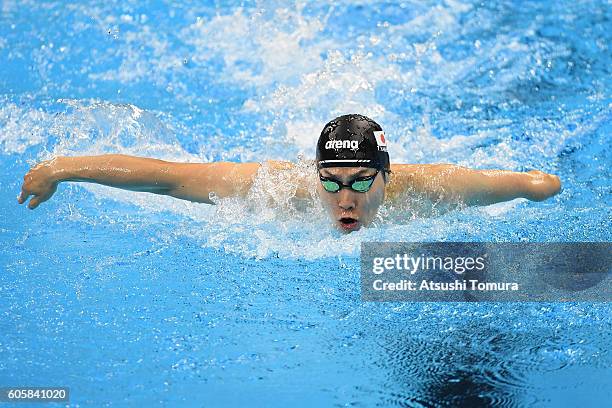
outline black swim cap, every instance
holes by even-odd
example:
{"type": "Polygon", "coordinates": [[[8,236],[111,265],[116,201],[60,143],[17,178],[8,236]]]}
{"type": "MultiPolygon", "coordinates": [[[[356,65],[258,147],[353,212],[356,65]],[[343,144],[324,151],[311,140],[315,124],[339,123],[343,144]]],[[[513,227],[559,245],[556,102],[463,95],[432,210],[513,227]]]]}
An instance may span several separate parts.
{"type": "Polygon", "coordinates": [[[390,162],[385,137],[380,125],[368,117],[358,114],[350,114],[338,117],[326,124],[318,140],[316,154],[317,168],[336,167],[362,167],[375,168],[379,170],[390,171],[390,162]]]}

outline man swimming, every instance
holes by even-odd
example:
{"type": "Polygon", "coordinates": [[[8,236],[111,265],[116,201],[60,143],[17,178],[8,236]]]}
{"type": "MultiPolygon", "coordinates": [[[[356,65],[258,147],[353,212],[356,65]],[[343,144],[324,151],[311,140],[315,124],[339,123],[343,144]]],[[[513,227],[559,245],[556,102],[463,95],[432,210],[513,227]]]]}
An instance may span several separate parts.
{"type": "MultiPolygon", "coordinates": [[[[317,194],[335,226],[346,233],[371,224],[383,202],[397,200],[407,193],[424,195],[432,200],[468,205],[486,205],[519,198],[541,201],[560,192],[560,181],[558,177],[535,170],[526,173],[500,170],[475,170],[448,164],[390,164],[385,135],[379,124],[362,115],[352,114],[338,117],[326,124],[318,140],[316,151],[316,168],[318,173],[317,194]]],[[[213,197],[246,196],[263,164],[222,162],[204,163],[177,163],[148,158],[111,154],[99,156],[59,157],[39,163],[26,174],[18,200],[21,205],[32,195],[27,207],[34,209],[53,195],[59,182],[72,181],[90,182],[128,190],[166,195],[195,202],[214,204],[213,197]]],[[[269,161],[264,164],[269,171],[279,172],[295,166],[291,162],[269,161]]],[[[304,185],[308,180],[295,180],[300,187],[294,194],[299,198],[308,198],[309,194],[304,185]]]]}

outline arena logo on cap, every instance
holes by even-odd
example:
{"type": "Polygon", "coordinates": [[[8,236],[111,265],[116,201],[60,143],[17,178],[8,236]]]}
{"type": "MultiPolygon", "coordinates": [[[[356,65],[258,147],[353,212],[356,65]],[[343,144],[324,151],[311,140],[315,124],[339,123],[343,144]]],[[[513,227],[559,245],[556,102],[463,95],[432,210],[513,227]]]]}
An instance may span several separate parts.
{"type": "Polygon", "coordinates": [[[385,137],[383,131],[374,131],[373,133],[375,137],[378,146],[378,150],[381,151],[387,151],[387,146],[385,137]]]}
{"type": "Polygon", "coordinates": [[[355,150],[358,149],[358,141],[354,140],[330,140],[326,142],[325,147],[327,149],[351,149],[355,150]]]}

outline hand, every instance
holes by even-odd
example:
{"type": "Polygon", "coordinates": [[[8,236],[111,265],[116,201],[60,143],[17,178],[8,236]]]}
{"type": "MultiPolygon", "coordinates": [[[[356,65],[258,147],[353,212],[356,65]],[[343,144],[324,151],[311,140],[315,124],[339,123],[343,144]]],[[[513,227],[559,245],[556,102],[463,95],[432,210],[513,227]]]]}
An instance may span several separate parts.
{"type": "Polygon", "coordinates": [[[561,188],[561,183],[559,177],[536,170],[528,171],[529,178],[528,199],[535,201],[542,201],[558,193],[561,188]]]}
{"type": "Polygon", "coordinates": [[[55,176],[54,166],[55,164],[55,160],[45,161],[38,164],[34,167],[30,169],[28,173],[24,176],[24,180],[18,200],[19,204],[26,202],[29,196],[33,196],[28,205],[28,208],[33,209],[37,207],[41,203],[49,199],[56,192],[58,181],[55,176]]]}

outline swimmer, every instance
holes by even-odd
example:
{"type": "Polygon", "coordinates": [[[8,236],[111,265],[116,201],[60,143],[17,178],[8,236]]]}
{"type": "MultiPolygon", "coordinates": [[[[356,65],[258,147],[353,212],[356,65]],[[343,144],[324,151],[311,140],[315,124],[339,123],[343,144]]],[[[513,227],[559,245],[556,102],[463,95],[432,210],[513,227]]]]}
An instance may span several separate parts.
{"type": "MultiPolygon", "coordinates": [[[[448,202],[466,205],[487,205],[519,198],[542,201],[558,193],[561,187],[559,177],[535,170],[524,173],[502,170],[476,170],[449,164],[390,164],[386,137],[380,125],[363,115],[353,114],[338,117],[325,125],[316,147],[317,193],[334,226],[347,233],[370,225],[384,200],[392,203],[406,193],[423,195],[436,202],[448,202]]],[[[68,181],[96,183],[121,189],[165,195],[194,202],[214,204],[212,197],[246,196],[262,164],[222,162],[204,163],[180,163],[116,154],[98,156],[60,157],[39,163],[25,175],[18,203],[23,204],[32,196],[27,206],[33,210],[53,195],[59,183],[68,181]]],[[[292,162],[268,161],[266,165],[272,172],[293,168],[292,162]]],[[[309,198],[308,189],[303,185],[311,179],[296,180],[299,187],[295,193],[297,198],[309,198]]]]}

